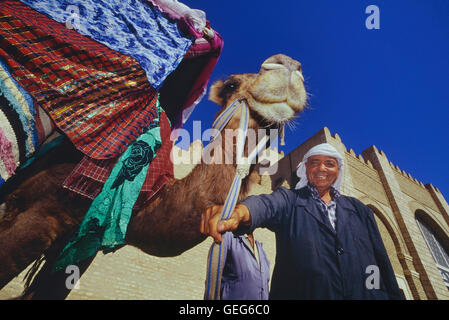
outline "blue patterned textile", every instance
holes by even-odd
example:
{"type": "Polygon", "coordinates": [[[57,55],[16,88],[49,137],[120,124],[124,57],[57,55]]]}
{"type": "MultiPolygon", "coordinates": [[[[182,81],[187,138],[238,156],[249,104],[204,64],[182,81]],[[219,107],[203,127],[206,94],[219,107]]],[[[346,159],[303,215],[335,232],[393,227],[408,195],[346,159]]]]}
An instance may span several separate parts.
{"type": "Polygon", "coordinates": [[[89,37],[105,45],[111,49],[130,56],[136,59],[145,71],[149,82],[155,89],[159,89],[167,76],[176,69],[194,40],[182,34],[178,27],[177,22],[166,18],[151,2],[142,0],[20,0],[25,4],[59,22],[64,24],[69,28],[73,28],[79,33],[89,37]]]}

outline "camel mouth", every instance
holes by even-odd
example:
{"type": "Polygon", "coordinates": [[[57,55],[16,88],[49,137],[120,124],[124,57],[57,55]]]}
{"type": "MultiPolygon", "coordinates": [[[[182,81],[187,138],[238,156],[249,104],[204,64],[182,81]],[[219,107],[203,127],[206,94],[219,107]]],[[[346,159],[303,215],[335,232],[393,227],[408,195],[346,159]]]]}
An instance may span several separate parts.
{"type": "Polygon", "coordinates": [[[298,70],[290,70],[281,64],[263,63],[259,76],[252,84],[248,90],[249,95],[248,100],[249,104],[254,110],[268,121],[281,124],[290,121],[299,113],[303,111],[306,103],[306,91],[304,85],[304,79],[302,73],[298,70]]]}
{"type": "Polygon", "coordinates": [[[263,119],[265,123],[274,124],[280,125],[290,121],[295,118],[297,114],[291,106],[286,101],[274,102],[262,102],[255,99],[248,99],[248,103],[251,109],[263,119]]]}

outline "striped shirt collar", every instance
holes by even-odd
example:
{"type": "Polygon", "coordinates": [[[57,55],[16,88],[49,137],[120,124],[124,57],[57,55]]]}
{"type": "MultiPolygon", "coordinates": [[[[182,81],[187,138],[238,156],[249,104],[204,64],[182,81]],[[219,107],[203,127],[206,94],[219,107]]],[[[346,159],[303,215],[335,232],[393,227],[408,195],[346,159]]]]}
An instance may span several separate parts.
{"type": "MultiPolygon", "coordinates": [[[[314,200],[321,201],[322,201],[317,190],[314,186],[309,183],[307,184],[307,188],[311,194],[314,200]]],[[[332,200],[334,200],[340,196],[340,194],[338,190],[331,186],[330,189],[330,193],[332,200]]]]}
{"type": "Polygon", "coordinates": [[[328,219],[334,230],[336,229],[336,222],[337,218],[336,213],[336,204],[335,199],[339,197],[340,193],[335,188],[331,187],[330,190],[330,194],[332,199],[329,204],[326,204],[320,197],[318,192],[315,187],[311,185],[308,182],[307,187],[312,197],[312,198],[318,206],[320,210],[328,219]]]}

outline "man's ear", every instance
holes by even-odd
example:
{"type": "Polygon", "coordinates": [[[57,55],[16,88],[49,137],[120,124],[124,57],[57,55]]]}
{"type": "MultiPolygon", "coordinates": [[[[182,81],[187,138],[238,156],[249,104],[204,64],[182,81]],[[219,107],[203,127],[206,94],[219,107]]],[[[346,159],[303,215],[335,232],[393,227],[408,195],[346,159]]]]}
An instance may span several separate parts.
{"type": "Polygon", "coordinates": [[[209,100],[221,106],[223,105],[223,99],[220,94],[220,93],[222,90],[224,83],[224,81],[222,80],[218,80],[210,87],[209,98],[209,100]]]}

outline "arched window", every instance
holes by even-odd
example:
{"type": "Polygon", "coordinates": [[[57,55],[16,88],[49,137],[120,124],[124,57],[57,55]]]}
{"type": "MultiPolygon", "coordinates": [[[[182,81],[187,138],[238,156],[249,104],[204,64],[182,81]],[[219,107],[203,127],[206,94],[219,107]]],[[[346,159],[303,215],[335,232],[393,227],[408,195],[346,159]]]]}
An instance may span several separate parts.
{"type": "Polygon", "coordinates": [[[422,233],[427,245],[440,272],[447,287],[449,287],[449,255],[447,250],[443,246],[440,240],[435,235],[431,228],[424,222],[419,218],[415,219],[422,233]]]}

